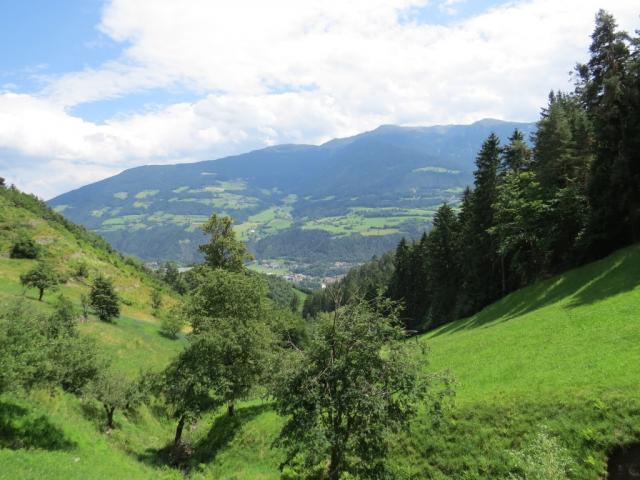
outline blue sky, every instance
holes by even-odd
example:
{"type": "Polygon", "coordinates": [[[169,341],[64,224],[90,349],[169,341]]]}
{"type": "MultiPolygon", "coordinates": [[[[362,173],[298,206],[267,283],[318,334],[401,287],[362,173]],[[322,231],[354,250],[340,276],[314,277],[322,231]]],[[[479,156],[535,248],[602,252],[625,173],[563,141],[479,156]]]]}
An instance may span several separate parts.
{"type": "MultiPolygon", "coordinates": [[[[593,18],[601,3],[597,0],[352,0],[301,1],[297,0],[182,0],[0,0],[0,171],[9,181],[46,198],[139,164],[195,161],[213,158],[280,143],[317,143],[371,129],[381,124],[424,125],[443,123],[467,123],[486,117],[534,121],[550,89],[571,87],[567,74],[576,61],[586,58],[593,18]]],[[[628,31],[638,27],[638,10],[633,0],[608,0],[607,7],[628,31]]]]}
{"type": "Polygon", "coordinates": [[[96,67],[105,61],[117,56],[122,47],[95,28],[100,22],[103,2],[98,0],[63,0],[59,2],[53,2],[49,0],[1,0],[0,5],[0,67],[3,83],[15,83],[17,91],[34,91],[41,87],[43,82],[36,77],[40,75],[60,74],[89,67],[96,67]]]}

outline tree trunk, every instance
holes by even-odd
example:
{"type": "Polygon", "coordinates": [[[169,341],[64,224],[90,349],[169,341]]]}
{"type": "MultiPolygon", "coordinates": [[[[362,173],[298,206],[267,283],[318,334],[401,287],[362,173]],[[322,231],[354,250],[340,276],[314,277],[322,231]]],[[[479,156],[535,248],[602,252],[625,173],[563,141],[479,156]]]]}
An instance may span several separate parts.
{"type": "Polygon", "coordinates": [[[105,410],[107,419],[107,427],[110,429],[114,429],[113,417],[114,415],[115,407],[109,407],[106,405],[104,405],[105,410]]]}
{"type": "Polygon", "coordinates": [[[501,254],[501,267],[502,287],[502,292],[503,296],[506,295],[506,280],[505,263],[504,254],[501,254]]]}
{"type": "Polygon", "coordinates": [[[341,461],[338,447],[334,445],[331,449],[331,455],[328,473],[328,480],[339,480],[341,472],[341,461]]]}
{"type": "Polygon", "coordinates": [[[44,289],[43,288],[39,288],[39,301],[43,301],[42,300],[44,292],[44,289]]]}
{"type": "Polygon", "coordinates": [[[177,426],[174,441],[174,446],[178,446],[180,444],[183,430],[185,423],[185,417],[184,415],[180,417],[177,426]]]}
{"type": "Polygon", "coordinates": [[[232,417],[235,416],[235,406],[233,402],[229,402],[228,405],[228,416],[232,417]]]}

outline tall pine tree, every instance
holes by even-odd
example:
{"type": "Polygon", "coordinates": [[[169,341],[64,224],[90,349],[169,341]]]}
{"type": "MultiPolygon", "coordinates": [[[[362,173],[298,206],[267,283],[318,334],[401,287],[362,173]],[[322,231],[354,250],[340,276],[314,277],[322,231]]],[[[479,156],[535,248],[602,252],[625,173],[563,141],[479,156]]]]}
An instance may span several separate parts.
{"type": "Polygon", "coordinates": [[[473,193],[471,197],[468,224],[465,234],[464,249],[465,263],[462,268],[465,272],[464,287],[467,291],[470,308],[473,312],[490,303],[499,297],[501,290],[501,283],[497,242],[494,236],[489,233],[489,229],[493,227],[493,205],[496,201],[497,175],[500,159],[500,142],[497,136],[492,133],[483,144],[476,160],[475,180],[473,193]]]}

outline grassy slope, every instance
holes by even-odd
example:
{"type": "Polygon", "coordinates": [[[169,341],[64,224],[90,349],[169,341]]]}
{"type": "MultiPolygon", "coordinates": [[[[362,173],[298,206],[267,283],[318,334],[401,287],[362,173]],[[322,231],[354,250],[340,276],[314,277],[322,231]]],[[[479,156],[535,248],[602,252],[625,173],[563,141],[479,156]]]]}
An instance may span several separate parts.
{"type": "MultiPolygon", "coordinates": [[[[0,305],[21,296],[41,310],[49,310],[57,295],[62,293],[79,305],[80,294],[88,292],[90,279],[99,272],[112,278],[119,294],[128,305],[123,305],[123,314],[115,324],[106,324],[91,318],[89,322],[80,325],[81,332],[95,338],[113,360],[114,366],[131,375],[136,375],[141,368],[160,368],[183,347],[184,340],[172,341],[160,336],[157,319],[152,316],[149,300],[152,289],[159,286],[152,278],[123,261],[118,255],[93,246],[56,222],[47,221],[30,211],[15,207],[0,195],[0,305]],[[38,302],[35,290],[25,290],[19,283],[19,275],[34,266],[35,260],[8,259],[8,250],[21,233],[35,238],[45,249],[44,258],[52,262],[59,272],[69,274],[80,259],[88,265],[90,272],[89,280],[71,279],[56,291],[45,293],[44,302],[38,302]]],[[[147,448],[162,447],[170,435],[172,425],[158,420],[143,408],[138,416],[132,419],[116,415],[120,428],[110,435],[101,433],[101,413],[96,405],[59,392],[35,392],[28,398],[6,395],[0,396],[0,479],[37,478],[80,478],[84,479],[181,477],[177,472],[160,470],[137,460],[138,453],[141,457],[147,448]]],[[[162,300],[166,306],[175,303],[175,296],[165,290],[162,300]]]]}
{"type": "MultiPolygon", "coordinates": [[[[640,438],[640,375],[637,368],[640,358],[640,244],[618,252],[610,257],[514,293],[472,317],[445,326],[419,339],[430,347],[428,372],[449,370],[457,382],[456,395],[447,408],[441,426],[435,430],[424,416],[415,422],[411,434],[394,439],[392,462],[413,478],[506,478],[512,465],[511,450],[521,447],[545,425],[570,452],[575,462],[571,477],[577,479],[602,479],[607,453],[614,445],[640,438]]],[[[280,423],[270,411],[264,411],[247,421],[233,433],[226,448],[214,449],[217,454],[212,464],[204,469],[213,478],[279,478],[275,468],[256,474],[254,468],[277,465],[280,455],[272,450],[271,459],[248,457],[247,448],[263,452],[273,438],[280,423]]]]}
{"type": "Polygon", "coordinates": [[[640,374],[637,367],[640,361],[640,246],[636,245],[618,252],[607,258],[514,293],[472,317],[445,326],[421,338],[431,349],[430,370],[450,370],[458,382],[456,398],[443,431],[435,437],[417,427],[419,441],[402,441],[412,457],[408,463],[416,474],[473,478],[496,478],[505,474],[509,463],[509,450],[520,446],[545,423],[570,451],[575,461],[573,478],[597,478],[604,473],[606,454],[615,444],[640,439],[640,374]]]}
{"type": "MultiPolygon", "coordinates": [[[[446,326],[419,339],[431,347],[429,371],[450,370],[458,382],[457,394],[445,413],[445,420],[435,432],[424,416],[416,421],[412,434],[395,438],[392,461],[415,478],[502,478],[510,468],[509,450],[522,446],[545,423],[577,460],[572,478],[597,478],[602,473],[607,450],[617,443],[640,437],[640,400],[637,395],[640,378],[636,368],[640,355],[638,313],[640,309],[640,245],[620,251],[611,257],[515,293],[473,317],[446,326]]],[[[153,453],[171,441],[173,424],[152,415],[145,407],[133,418],[117,415],[118,429],[108,435],[101,432],[98,406],[67,395],[40,392],[25,400],[9,396],[0,397],[0,447],[7,447],[7,438],[32,449],[0,448],[0,478],[161,478],[181,475],[156,465],[153,453]]],[[[193,478],[277,479],[281,453],[269,448],[282,422],[261,400],[240,405],[236,420],[212,413],[185,433],[195,446],[193,478]]],[[[146,283],[136,271],[123,264],[122,271],[82,246],[90,261],[114,276],[121,292],[132,303],[116,326],[90,322],[80,328],[98,338],[114,356],[117,364],[133,374],[141,366],[159,367],[182,347],[157,335],[157,325],[145,305],[146,283]]],[[[0,258],[0,302],[23,292],[16,279],[32,263],[0,258]]],[[[55,226],[44,225],[22,212],[21,228],[37,228],[39,237],[55,226]]],[[[59,246],[62,257],[78,250],[72,238],[52,244],[59,246]]],[[[61,289],[75,299],[87,286],[73,281],[61,289]]],[[[0,208],[0,222],[7,223],[5,209],[0,208]]]]}

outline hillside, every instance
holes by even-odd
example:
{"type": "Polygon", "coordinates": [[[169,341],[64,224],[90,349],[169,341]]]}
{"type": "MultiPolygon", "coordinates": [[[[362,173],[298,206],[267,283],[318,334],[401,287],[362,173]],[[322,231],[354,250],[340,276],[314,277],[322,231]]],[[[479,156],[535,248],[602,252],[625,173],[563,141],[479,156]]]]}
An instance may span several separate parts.
{"type": "MultiPolygon", "coordinates": [[[[90,280],[100,273],[112,279],[123,304],[123,316],[154,322],[150,302],[151,292],[155,289],[162,290],[162,302],[167,306],[176,302],[176,297],[168,288],[144,269],[138,260],[125,257],[111,248],[102,238],[70,222],[33,197],[12,189],[0,189],[0,298],[23,293],[24,288],[20,285],[19,276],[34,265],[35,260],[9,258],[9,252],[13,244],[21,237],[32,238],[41,248],[40,258],[49,262],[67,281],[56,293],[62,293],[78,303],[81,294],[88,292],[90,280]],[[83,278],[75,273],[80,264],[87,268],[87,275],[83,278]]],[[[44,299],[46,304],[55,297],[56,292],[45,295],[44,299]]],[[[37,298],[32,291],[26,291],[27,298],[37,298]]]]}
{"type": "MultiPolygon", "coordinates": [[[[399,435],[394,447],[393,463],[411,478],[455,478],[486,479],[506,478],[513,464],[511,452],[525,445],[546,426],[569,452],[574,462],[572,479],[596,479],[604,477],[607,456],[616,445],[637,441],[640,435],[640,399],[637,394],[640,378],[636,366],[640,360],[640,324],[637,319],[640,306],[640,245],[635,245],[601,260],[516,292],[472,317],[454,322],[419,338],[429,348],[427,370],[433,372],[449,371],[456,381],[456,392],[439,427],[433,429],[426,417],[418,419],[409,436],[399,435]]],[[[281,457],[265,454],[280,422],[268,411],[255,414],[255,407],[247,406],[241,425],[218,451],[210,471],[213,478],[279,478],[274,467],[281,457]],[[256,459],[245,452],[248,445],[260,453],[256,459]]]]}
{"type": "MultiPolygon", "coordinates": [[[[188,264],[196,259],[200,233],[196,227],[213,212],[229,214],[236,220],[236,229],[262,262],[278,273],[294,271],[320,276],[336,272],[335,262],[361,262],[394,247],[401,235],[415,236],[424,230],[439,204],[446,201],[455,204],[462,189],[471,182],[474,158],[483,139],[494,130],[504,141],[517,127],[528,137],[535,127],[531,124],[484,120],[473,124],[414,128],[386,126],[353,137],[333,140],[322,145],[282,145],[218,160],[187,164],[138,167],[52,199],[49,204],[72,220],[100,233],[119,250],[146,260],[175,260],[188,264]]],[[[344,272],[349,265],[338,265],[337,272],[344,272]]]]}
{"type": "MultiPolygon", "coordinates": [[[[571,479],[595,479],[603,476],[607,454],[616,445],[640,438],[640,400],[637,396],[640,378],[635,367],[640,360],[638,312],[640,308],[640,245],[634,245],[604,259],[518,291],[469,318],[453,322],[418,339],[429,347],[427,372],[449,371],[456,381],[456,396],[448,403],[441,425],[435,429],[425,416],[419,416],[410,435],[401,434],[394,443],[392,463],[411,478],[505,478],[514,464],[510,451],[523,447],[545,424],[576,461],[571,479]]],[[[182,474],[159,464],[155,454],[172,439],[174,425],[143,406],[135,416],[115,415],[119,428],[108,435],[102,432],[96,406],[64,393],[35,392],[28,399],[10,395],[0,396],[0,478],[182,478],[182,474]]],[[[238,406],[236,418],[210,413],[185,434],[195,449],[189,478],[276,479],[282,454],[270,446],[282,423],[265,400],[256,399],[238,406]]],[[[116,326],[92,322],[80,326],[85,333],[96,336],[110,349],[120,368],[134,373],[141,367],[162,366],[181,346],[158,335],[156,323],[142,301],[133,300],[116,326]]],[[[127,286],[136,283],[141,289],[149,288],[145,276],[113,254],[94,248],[65,229],[26,210],[1,207],[4,238],[3,251],[17,228],[27,229],[68,262],[79,241],[88,261],[110,272],[123,295],[127,295],[127,286]]],[[[16,281],[18,272],[26,269],[28,260],[1,259],[0,293],[5,300],[22,292],[16,281]]],[[[74,296],[85,287],[72,280],[62,289],[74,296]]]]}

